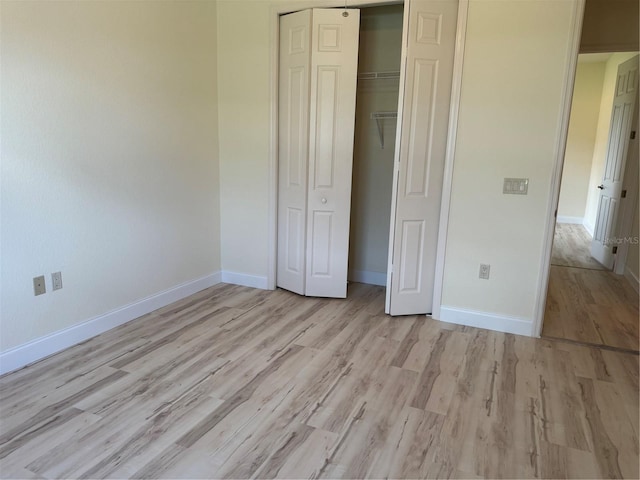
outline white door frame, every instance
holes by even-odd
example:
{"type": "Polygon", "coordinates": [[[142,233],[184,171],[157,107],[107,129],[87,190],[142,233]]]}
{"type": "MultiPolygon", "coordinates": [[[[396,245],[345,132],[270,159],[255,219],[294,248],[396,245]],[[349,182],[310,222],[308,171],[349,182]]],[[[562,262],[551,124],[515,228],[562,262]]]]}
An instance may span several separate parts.
{"type": "MultiPolygon", "coordinates": [[[[267,288],[272,290],[276,288],[277,246],[277,217],[278,137],[277,123],[278,119],[278,67],[279,19],[280,15],[308,8],[335,8],[344,7],[344,0],[316,0],[312,2],[302,0],[296,0],[270,7],[270,39],[269,43],[270,55],[270,123],[268,217],[268,265],[267,288]]],[[[461,93],[462,71],[466,31],[467,16],[469,0],[459,0],[459,4],[451,98],[451,105],[444,171],[443,189],[438,238],[433,307],[433,315],[436,319],[440,312],[445,250],[450,200],[458,114],[461,93]]],[[[400,0],[393,2],[386,0],[348,0],[348,7],[362,7],[383,5],[393,3],[409,5],[412,0],[400,0]]],[[[401,56],[401,72],[406,62],[407,13],[406,8],[403,23],[403,42],[401,56]]],[[[392,236],[395,217],[394,205],[396,200],[392,199],[390,230],[392,236]]],[[[399,101],[404,97],[404,75],[401,73],[399,97],[399,101]]],[[[397,140],[394,156],[394,166],[398,162],[400,145],[397,140]]],[[[401,117],[399,113],[396,139],[400,138],[402,126],[401,117]]],[[[396,168],[394,167],[394,182],[396,182],[396,168]]],[[[387,275],[387,287],[391,277],[387,275]]],[[[393,261],[390,250],[389,262],[393,261]]],[[[399,109],[403,105],[399,102],[399,109]]]]}
{"type": "Polygon", "coordinates": [[[544,229],[544,240],[535,305],[534,322],[532,329],[532,336],[539,337],[542,331],[548,287],[550,270],[552,249],[556,220],[556,214],[559,198],[563,165],[568,134],[569,122],[577,65],[584,12],[585,0],[576,0],[573,6],[572,24],[570,33],[571,37],[571,42],[568,54],[569,67],[566,72],[562,96],[563,101],[560,118],[556,131],[557,133],[554,164],[549,197],[547,204],[547,219],[544,229]]]}

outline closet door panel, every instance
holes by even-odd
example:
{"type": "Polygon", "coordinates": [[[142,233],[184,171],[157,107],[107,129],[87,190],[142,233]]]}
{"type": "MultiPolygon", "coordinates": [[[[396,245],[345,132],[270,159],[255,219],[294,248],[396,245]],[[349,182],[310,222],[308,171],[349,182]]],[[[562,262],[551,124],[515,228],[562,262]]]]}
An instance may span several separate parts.
{"type": "Polygon", "coordinates": [[[277,286],[301,294],[305,293],[306,268],[307,226],[309,115],[311,51],[311,9],[286,15],[280,18],[279,112],[279,136],[278,143],[279,153],[278,204],[278,241],[277,286]]]}
{"type": "Polygon", "coordinates": [[[398,178],[398,186],[396,190],[396,210],[393,240],[393,267],[392,271],[389,314],[396,315],[430,313],[432,308],[438,228],[447,137],[458,5],[457,0],[415,0],[410,3],[405,87],[398,178]]]}
{"type": "Polygon", "coordinates": [[[359,11],[352,9],[313,9],[312,24],[311,82],[309,140],[309,186],[307,212],[307,247],[306,296],[346,298],[351,192],[359,30],[359,11]]]}

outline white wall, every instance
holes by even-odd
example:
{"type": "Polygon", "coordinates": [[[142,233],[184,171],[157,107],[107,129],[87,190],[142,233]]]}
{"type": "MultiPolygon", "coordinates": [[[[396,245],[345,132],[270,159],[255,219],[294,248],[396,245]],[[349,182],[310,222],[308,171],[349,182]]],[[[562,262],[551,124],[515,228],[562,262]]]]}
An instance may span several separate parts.
{"type": "Polygon", "coordinates": [[[266,278],[268,269],[268,210],[269,206],[268,189],[269,175],[268,168],[270,141],[269,19],[270,1],[250,1],[224,0],[218,2],[218,69],[220,184],[222,270],[266,278]]]}
{"type": "Polygon", "coordinates": [[[574,2],[535,0],[510,1],[476,0],[470,2],[461,94],[443,287],[443,319],[451,318],[488,327],[530,333],[533,325],[553,171],[562,120],[563,89],[571,56],[570,47],[574,2]],[[529,177],[529,193],[525,196],[502,194],[503,177],[529,177]],[[478,279],[480,263],[491,264],[491,278],[487,281],[478,279]]]}
{"type": "MultiPolygon", "coordinates": [[[[358,84],[356,110],[351,221],[349,263],[350,279],[357,281],[377,281],[386,284],[386,279],[394,154],[395,148],[396,120],[383,120],[384,137],[384,148],[381,147],[376,121],[370,118],[373,111],[397,111],[398,101],[399,79],[391,79],[360,80],[358,84]]],[[[362,9],[361,14],[360,44],[358,72],[383,71],[399,71],[401,54],[403,11],[402,4],[362,9]]]]}
{"type": "Polygon", "coordinates": [[[587,200],[588,188],[595,143],[606,62],[588,62],[588,56],[581,55],[578,63],[572,101],[570,121],[562,175],[562,179],[558,209],[558,220],[573,219],[577,223],[583,223],[587,200]]]}
{"type": "Polygon", "coordinates": [[[615,53],[606,62],[596,135],[588,187],[588,194],[584,225],[593,235],[599,198],[599,191],[596,187],[602,182],[606,156],[606,149],[608,140],[610,123],[618,66],[638,53],[615,53]]]}
{"type": "Polygon", "coordinates": [[[140,299],[219,270],[219,234],[216,57],[216,3],[199,1],[151,2],[2,1],[1,28],[1,133],[2,243],[0,348],[4,351],[84,321],[140,299]],[[47,280],[47,294],[33,296],[32,277],[43,274],[47,280]],[[51,292],[50,273],[62,270],[64,289],[51,292]]]}

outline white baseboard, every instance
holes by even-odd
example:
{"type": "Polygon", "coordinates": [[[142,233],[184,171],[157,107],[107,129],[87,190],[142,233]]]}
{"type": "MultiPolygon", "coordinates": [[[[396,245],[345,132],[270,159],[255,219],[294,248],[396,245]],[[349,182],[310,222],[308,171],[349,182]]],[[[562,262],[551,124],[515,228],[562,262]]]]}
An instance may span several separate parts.
{"type": "Polygon", "coordinates": [[[0,374],[13,371],[98,335],[104,332],[205,289],[221,282],[221,275],[219,271],[198,279],[193,280],[152,295],[81,323],[53,333],[1,353],[0,354],[0,374]]]}
{"type": "Polygon", "coordinates": [[[583,225],[584,221],[584,219],[585,218],[581,217],[563,216],[559,215],[556,220],[558,223],[577,224],[583,225]]]}
{"type": "Polygon", "coordinates": [[[594,235],[595,226],[591,224],[585,219],[585,220],[583,223],[583,225],[587,231],[588,231],[592,238],[594,235]]]}
{"type": "Polygon", "coordinates": [[[222,271],[221,276],[221,282],[244,286],[261,289],[268,289],[268,280],[266,276],[259,276],[247,274],[226,271],[222,271]]]}
{"type": "Polygon", "coordinates": [[[629,282],[636,292],[640,294],[640,282],[639,278],[635,276],[635,274],[627,267],[629,266],[625,266],[624,272],[624,276],[629,282]]]}
{"type": "Polygon", "coordinates": [[[499,315],[444,306],[441,305],[440,320],[451,323],[475,327],[527,336],[533,336],[533,322],[514,317],[499,315]]]}
{"type": "Polygon", "coordinates": [[[378,272],[355,270],[350,269],[348,272],[348,280],[355,282],[368,284],[382,286],[386,286],[387,280],[387,274],[378,272]]]}

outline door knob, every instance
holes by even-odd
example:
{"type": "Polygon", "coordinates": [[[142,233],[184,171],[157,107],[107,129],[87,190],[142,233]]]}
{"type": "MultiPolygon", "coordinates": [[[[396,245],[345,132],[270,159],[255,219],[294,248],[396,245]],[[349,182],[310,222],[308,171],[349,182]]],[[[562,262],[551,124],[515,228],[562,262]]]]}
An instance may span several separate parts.
{"type": "Polygon", "coordinates": [[[321,201],[322,204],[326,204],[327,202],[327,200],[324,196],[321,200],[321,201]]]}
{"type": "Polygon", "coordinates": [[[597,188],[602,190],[604,189],[604,185],[602,184],[598,186],[597,187],[597,188]]]}

